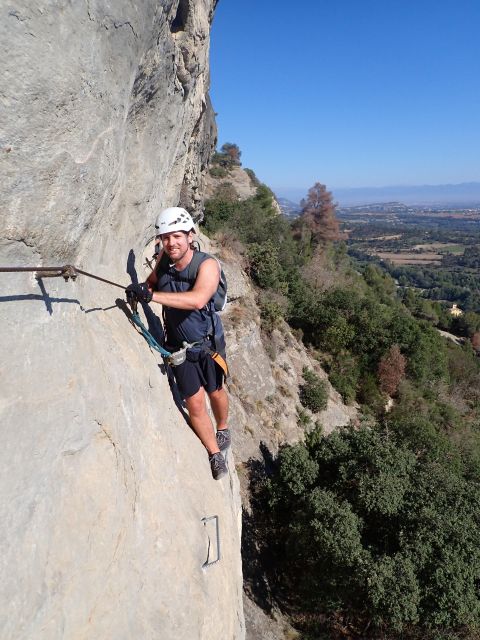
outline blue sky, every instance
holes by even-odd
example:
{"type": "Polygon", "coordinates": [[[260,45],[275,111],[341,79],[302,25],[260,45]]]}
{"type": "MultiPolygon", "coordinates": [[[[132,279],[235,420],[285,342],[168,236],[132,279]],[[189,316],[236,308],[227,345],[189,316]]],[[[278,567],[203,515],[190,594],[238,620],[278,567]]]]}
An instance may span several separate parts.
{"type": "Polygon", "coordinates": [[[456,183],[480,180],[480,0],[304,0],[296,4],[286,0],[219,0],[213,25],[211,44],[211,94],[217,117],[220,145],[225,141],[237,143],[242,151],[243,165],[254,169],[259,178],[281,195],[305,190],[318,180],[333,189],[348,187],[456,183]]]}

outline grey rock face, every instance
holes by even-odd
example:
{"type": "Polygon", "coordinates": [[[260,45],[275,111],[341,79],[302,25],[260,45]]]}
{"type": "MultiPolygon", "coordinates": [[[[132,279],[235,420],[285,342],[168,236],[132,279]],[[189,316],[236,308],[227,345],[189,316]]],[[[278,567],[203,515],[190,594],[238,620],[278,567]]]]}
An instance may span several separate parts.
{"type": "MultiPolygon", "coordinates": [[[[214,177],[209,172],[206,176],[205,191],[206,199],[212,198],[215,194],[216,190],[223,185],[231,185],[238,196],[238,200],[244,200],[256,194],[257,187],[252,180],[246,170],[239,166],[235,166],[229,171],[227,176],[222,178],[214,177]]],[[[278,215],[282,215],[282,210],[275,196],[272,196],[272,205],[275,211],[278,215]]]]}
{"type": "MultiPolygon", "coordinates": [[[[0,498],[0,637],[5,640],[140,639],[184,640],[244,637],[240,551],[240,499],[233,459],[229,457],[229,476],[218,483],[211,478],[206,452],[177,409],[157,356],[131,326],[122,306],[123,291],[80,275],[75,283],[47,277],[38,283],[32,274],[0,274],[0,347],[4,358],[0,378],[0,422],[2,432],[0,498]],[[201,568],[216,552],[216,535],[201,519],[216,514],[220,520],[221,562],[201,568]]],[[[153,232],[153,219],[159,208],[183,202],[193,210],[200,202],[204,169],[215,140],[215,127],[208,97],[208,47],[214,0],[146,0],[142,3],[57,0],[34,2],[11,0],[0,7],[1,76],[0,172],[2,176],[0,265],[35,266],[71,263],[126,286],[135,274],[143,280],[142,250],[153,232]]]]}
{"type": "Polygon", "coordinates": [[[208,198],[212,197],[216,189],[222,184],[229,183],[233,186],[238,195],[239,199],[243,200],[256,194],[256,188],[246,171],[242,167],[234,166],[225,178],[217,178],[207,173],[206,186],[206,197],[208,198]]]}
{"type": "Polygon", "coordinates": [[[198,202],[200,175],[213,144],[215,133],[208,96],[208,42],[212,0],[200,2],[143,2],[140,8],[125,0],[109,5],[92,1],[84,2],[13,2],[2,10],[2,104],[5,117],[0,137],[2,175],[6,176],[3,204],[6,237],[28,244],[44,259],[74,259],[90,248],[88,239],[99,234],[119,233],[123,240],[129,242],[133,232],[149,224],[158,208],[179,199],[182,183],[184,204],[198,202]],[[123,229],[126,220],[132,229],[123,229]]]}

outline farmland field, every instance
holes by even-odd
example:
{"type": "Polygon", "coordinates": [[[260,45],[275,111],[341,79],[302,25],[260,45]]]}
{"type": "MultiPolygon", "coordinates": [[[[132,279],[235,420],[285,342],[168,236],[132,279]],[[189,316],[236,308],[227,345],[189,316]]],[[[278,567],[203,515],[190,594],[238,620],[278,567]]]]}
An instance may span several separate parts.
{"type": "Polygon", "coordinates": [[[398,265],[421,265],[440,264],[443,258],[442,254],[430,252],[412,253],[377,252],[372,252],[372,255],[375,255],[383,260],[387,260],[398,265]]]}
{"type": "Polygon", "coordinates": [[[438,251],[442,253],[448,253],[457,255],[461,255],[464,253],[465,249],[464,245],[452,243],[432,242],[427,244],[418,244],[413,246],[413,250],[425,251],[434,250],[438,251]]]}
{"type": "Polygon", "coordinates": [[[441,302],[445,307],[455,302],[463,312],[472,311],[480,314],[480,223],[470,219],[470,212],[466,211],[463,219],[441,217],[433,213],[428,216],[418,215],[400,216],[382,212],[370,215],[368,224],[358,224],[356,217],[344,210],[341,218],[344,225],[349,231],[346,241],[349,254],[356,260],[360,267],[373,263],[391,275],[397,283],[399,295],[415,289],[421,298],[441,302]]]}

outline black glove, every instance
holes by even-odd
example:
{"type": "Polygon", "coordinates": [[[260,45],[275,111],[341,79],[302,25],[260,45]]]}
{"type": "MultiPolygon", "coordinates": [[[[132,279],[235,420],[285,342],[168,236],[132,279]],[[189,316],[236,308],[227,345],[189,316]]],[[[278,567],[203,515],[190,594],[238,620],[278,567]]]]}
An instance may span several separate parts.
{"type": "Polygon", "coordinates": [[[132,283],[125,289],[127,300],[133,297],[134,298],[141,302],[150,303],[152,299],[153,295],[146,283],[132,283]]]}

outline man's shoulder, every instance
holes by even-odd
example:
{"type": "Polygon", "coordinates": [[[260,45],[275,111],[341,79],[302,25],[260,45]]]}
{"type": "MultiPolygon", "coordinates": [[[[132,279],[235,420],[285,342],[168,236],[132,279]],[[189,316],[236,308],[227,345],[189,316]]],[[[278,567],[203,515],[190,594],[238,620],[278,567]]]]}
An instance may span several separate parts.
{"type": "Polygon", "coordinates": [[[214,259],[213,256],[206,252],[204,252],[200,250],[195,250],[193,253],[192,259],[190,264],[199,265],[205,261],[209,259],[214,259]]]}
{"type": "Polygon", "coordinates": [[[210,254],[196,249],[193,254],[191,259],[187,266],[181,271],[176,271],[170,261],[168,256],[165,251],[157,263],[155,270],[158,277],[163,274],[168,274],[172,275],[177,279],[187,280],[193,284],[197,278],[200,269],[204,270],[203,264],[209,263],[219,265],[218,260],[210,254]]]}
{"type": "Polygon", "coordinates": [[[192,276],[196,276],[199,269],[204,263],[213,261],[218,262],[214,256],[202,251],[198,250],[193,253],[192,259],[189,265],[189,271],[192,276]]]}

